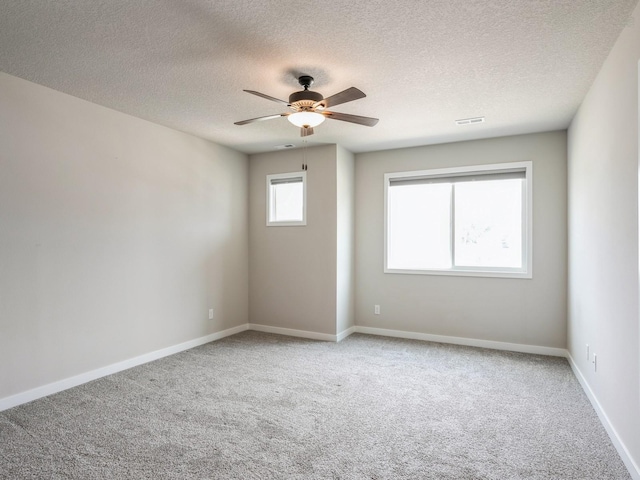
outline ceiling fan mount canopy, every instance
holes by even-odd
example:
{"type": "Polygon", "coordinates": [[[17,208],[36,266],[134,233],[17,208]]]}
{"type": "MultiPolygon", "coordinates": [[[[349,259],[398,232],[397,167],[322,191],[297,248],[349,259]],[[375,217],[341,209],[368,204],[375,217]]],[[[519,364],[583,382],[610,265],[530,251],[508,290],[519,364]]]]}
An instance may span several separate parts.
{"type": "Polygon", "coordinates": [[[314,81],[313,76],[303,75],[298,78],[299,84],[303,87],[303,91],[298,91],[291,94],[288,102],[251,90],[244,90],[247,92],[287,106],[293,111],[284,113],[255,118],[234,123],[238,125],[244,125],[250,123],[282,117],[287,117],[291,123],[301,128],[301,136],[307,136],[314,133],[313,128],[321,123],[327,118],[368,126],[374,126],[379,119],[328,111],[325,108],[356,100],[366,96],[363,92],[353,86],[330,97],[324,98],[321,93],[308,90],[314,81]]]}
{"type": "Polygon", "coordinates": [[[305,89],[303,90],[308,90],[310,86],[314,83],[314,79],[312,76],[306,75],[301,75],[298,79],[299,84],[305,89]]]}

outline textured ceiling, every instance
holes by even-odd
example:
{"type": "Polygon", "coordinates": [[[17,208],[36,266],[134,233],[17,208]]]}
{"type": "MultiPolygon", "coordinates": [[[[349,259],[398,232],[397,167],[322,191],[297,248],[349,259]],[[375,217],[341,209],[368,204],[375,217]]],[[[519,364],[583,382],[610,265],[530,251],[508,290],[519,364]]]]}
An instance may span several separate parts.
{"type": "Polygon", "coordinates": [[[279,144],[301,144],[298,130],[283,118],[238,127],[232,122],[287,111],[285,106],[242,92],[250,88],[284,100],[299,87],[296,76],[309,73],[317,79],[312,88],[327,96],[354,85],[366,93],[368,97],[335,107],[335,111],[381,118],[374,128],[330,120],[316,128],[316,134],[308,138],[309,144],[336,143],[357,152],[566,128],[620,32],[628,22],[637,0],[351,0],[347,1],[166,0],[3,0],[0,9],[0,70],[95,103],[181,130],[248,153],[269,151],[279,144]],[[453,120],[485,115],[484,124],[457,126],[453,120]]]}

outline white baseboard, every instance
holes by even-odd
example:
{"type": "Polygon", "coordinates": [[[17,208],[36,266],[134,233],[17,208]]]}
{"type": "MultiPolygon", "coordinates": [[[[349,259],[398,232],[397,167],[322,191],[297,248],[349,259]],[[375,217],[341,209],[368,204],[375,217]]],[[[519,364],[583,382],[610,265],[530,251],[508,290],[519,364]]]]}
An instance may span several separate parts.
{"type": "Polygon", "coordinates": [[[325,341],[336,342],[338,341],[338,335],[327,334],[323,333],[285,328],[249,323],[249,330],[251,330],[268,333],[272,333],[281,335],[325,341]]]}
{"type": "Polygon", "coordinates": [[[510,343],[451,336],[446,336],[404,331],[359,326],[355,326],[355,332],[367,334],[426,341],[484,348],[534,354],[563,357],[567,356],[567,349],[540,346],[510,343]]]}
{"type": "Polygon", "coordinates": [[[531,345],[519,344],[449,336],[445,336],[404,331],[358,326],[351,327],[335,335],[322,333],[256,324],[249,324],[249,330],[253,330],[263,332],[331,342],[339,342],[353,333],[357,333],[427,341],[492,349],[552,356],[567,357],[567,349],[531,345]]]}
{"type": "Polygon", "coordinates": [[[349,328],[337,334],[337,342],[341,341],[352,334],[356,332],[356,328],[357,327],[353,326],[349,328]]]}
{"type": "Polygon", "coordinates": [[[601,422],[608,434],[613,444],[630,474],[634,480],[640,480],[640,467],[634,461],[625,445],[621,440],[616,430],[611,423],[609,419],[589,385],[586,379],[578,367],[570,353],[567,351],[567,358],[574,374],[578,380],[597,414],[601,422]]]}
{"type": "Polygon", "coordinates": [[[232,335],[248,330],[248,323],[232,328],[148,353],[126,360],[87,372],[23,392],[0,399],[0,411],[4,410],[68,389],[97,379],[106,376],[171,355],[232,335]]]}

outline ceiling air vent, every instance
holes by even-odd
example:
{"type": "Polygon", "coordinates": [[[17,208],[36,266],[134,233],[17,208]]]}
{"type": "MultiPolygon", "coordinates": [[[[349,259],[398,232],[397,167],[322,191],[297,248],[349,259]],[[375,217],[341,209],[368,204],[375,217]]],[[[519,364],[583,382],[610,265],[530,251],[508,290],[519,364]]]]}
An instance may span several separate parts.
{"type": "Polygon", "coordinates": [[[470,118],[455,120],[456,125],[467,125],[480,123],[484,123],[485,119],[485,117],[472,117],[474,118],[470,118]]]}
{"type": "Polygon", "coordinates": [[[293,148],[296,146],[293,144],[283,144],[285,145],[281,145],[275,146],[275,149],[279,150],[284,149],[288,149],[293,148]]]}

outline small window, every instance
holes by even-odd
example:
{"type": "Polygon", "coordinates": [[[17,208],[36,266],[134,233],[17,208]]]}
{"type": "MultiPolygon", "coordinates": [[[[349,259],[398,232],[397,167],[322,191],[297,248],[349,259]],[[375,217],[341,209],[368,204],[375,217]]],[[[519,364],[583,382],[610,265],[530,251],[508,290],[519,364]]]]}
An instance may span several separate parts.
{"type": "Polygon", "coordinates": [[[514,163],[385,174],[385,273],[411,273],[531,278],[532,244],[532,213],[531,162],[514,163]]]}
{"type": "Polygon", "coordinates": [[[289,173],[267,175],[267,226],[287,226],[306,225],[306,172],[289,173]]]}

